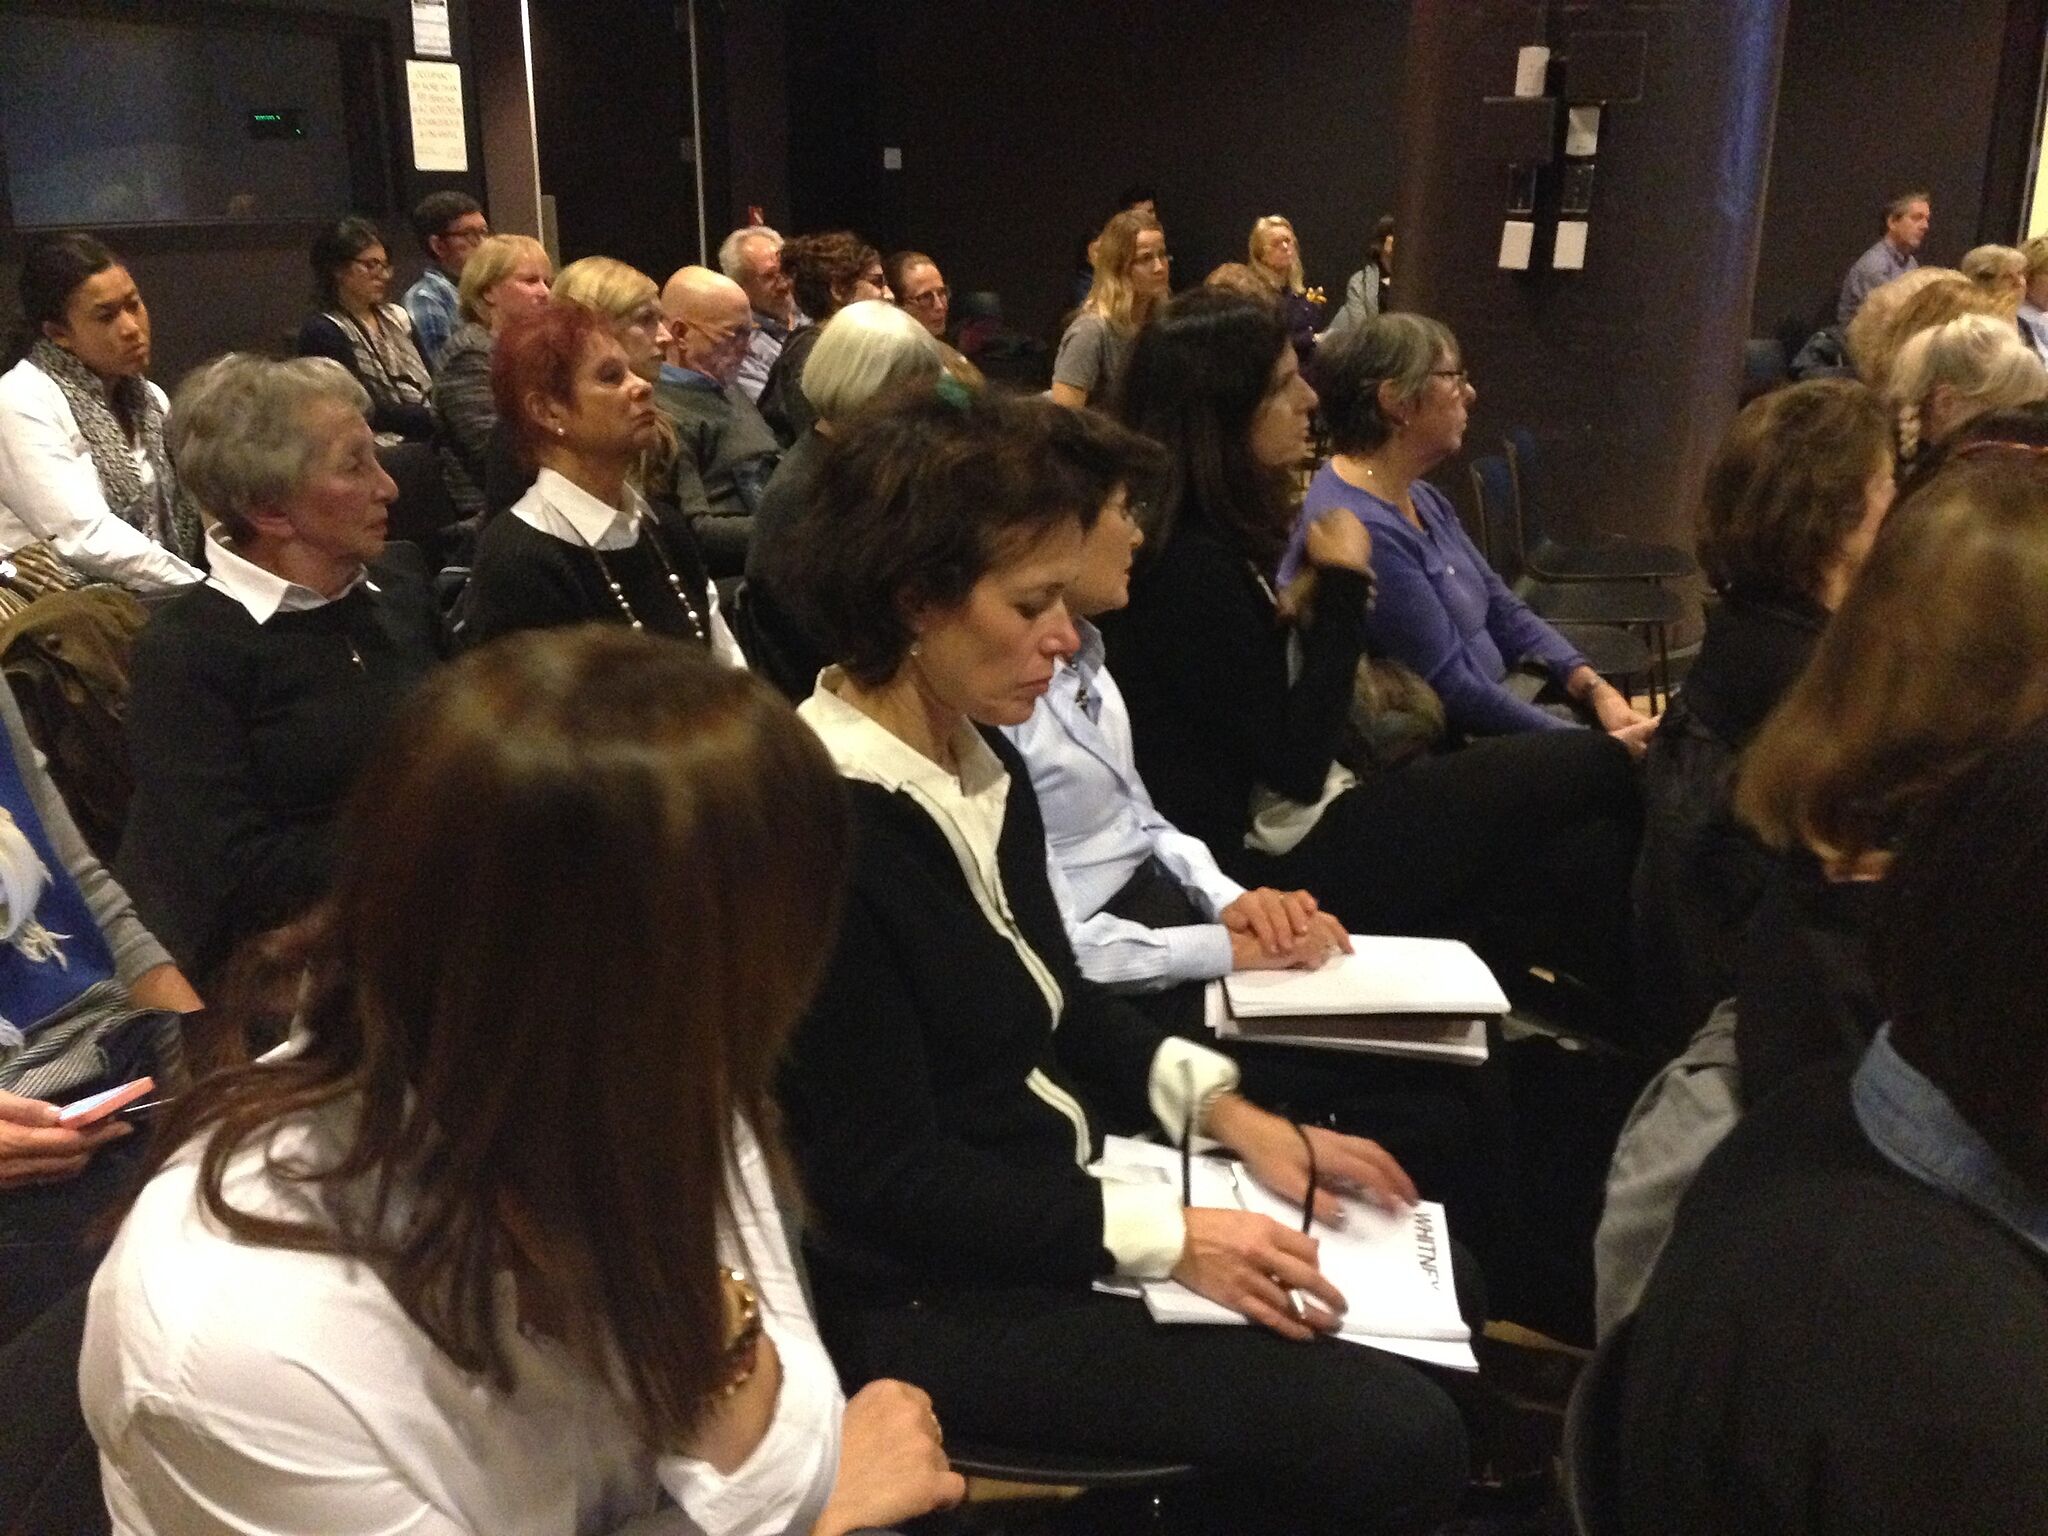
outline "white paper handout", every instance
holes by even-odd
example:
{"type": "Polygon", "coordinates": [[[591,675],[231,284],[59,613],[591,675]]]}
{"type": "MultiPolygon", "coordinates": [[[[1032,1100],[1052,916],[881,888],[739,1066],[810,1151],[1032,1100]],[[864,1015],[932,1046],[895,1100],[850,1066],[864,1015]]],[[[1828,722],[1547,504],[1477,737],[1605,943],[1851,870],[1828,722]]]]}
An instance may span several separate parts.
{"type": "Polygon", "coordinates": [[[1224,980],[1232,1012],[1241,1019],[1281,1016],[1382,1014],[1479,1016],[1506,1014],[1510,1006],[1492,972],[1467,945],[1454,940],[1352,935],[1353,952],[1341,954],[1313,970],[1235,972],[1224,980]]]}
{"type": "MultiPolygon", "coordinates": [[[[1319,1243],[1320,1269],[1348,1302],[1335,1337],[1430,1363],[1476,1373],[1469,1330],[1457,1308],[1448,1226],[1442,1205],[1425,1201],[1403,1212],[1384,1212],[1359,1200],[1348,1200],[1342,1228],[1316,1221],[1310,1233],[1319,1243]]],[[[1300,1210],[1263,1188],[1236,1162],[1198,1155],[1192,1163],[1193,1205],[1254,1210],[1297,1228],[1300,1210]]],[[[1172,1281],[1117,1280],[1097,1281],[1098,1291],[1142,1297],[1155,1320],[1164,1323],[1248,1325],[1247,1318],[1172,1281]]],[[[1173,1148],[1113,1136],[1106,1138],[1098,1175],[1123,1179],[1180,1181],[1180,1154],[1173,1148]]]]}

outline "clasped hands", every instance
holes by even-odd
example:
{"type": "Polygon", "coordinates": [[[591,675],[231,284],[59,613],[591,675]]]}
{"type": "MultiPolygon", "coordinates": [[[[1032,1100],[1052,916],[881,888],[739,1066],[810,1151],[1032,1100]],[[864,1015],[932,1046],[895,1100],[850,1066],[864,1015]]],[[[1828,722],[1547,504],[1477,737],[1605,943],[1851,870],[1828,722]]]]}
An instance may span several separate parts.
{"type": "Polygon", "coordinates": [[[1353,946],[1343,925],[1319,908],[1314,896],[1305,891],[1283,892],[1269,888],[1249,889],[1220,911],[1217,917],[1230,934],[1233,970],[1315,968],[1337,953],[1349,952],[1353,946]]]}
{"type": "MultiPolygon", "coordinates": [[[[1259,1212],[1196,1206],[1185,1211],[1186,1243],[1171,1276],[1182,1284],[1285,1337],[1302,1341],[1335,1329],[1348,1303],[1318,1268],[1318,1241],[1259,1212]]],[[[1414,1205],[1417,1189],[1395,1159],[1374,1141],[1309,1126],[1304,1130],[1315,1159],[1315,1218],[1329,1225],[1343,1224],[1343,1195],[1354,1195],[1390,1211],[1414,1205]]],[[[1239,1155],[1248,1172],[1275,1195],[1300,1204],[1310,1184],[1310,1148],[1294,1125],[1230,1092],[1211,1106],[1206,1133],[1239,1155]]]]}

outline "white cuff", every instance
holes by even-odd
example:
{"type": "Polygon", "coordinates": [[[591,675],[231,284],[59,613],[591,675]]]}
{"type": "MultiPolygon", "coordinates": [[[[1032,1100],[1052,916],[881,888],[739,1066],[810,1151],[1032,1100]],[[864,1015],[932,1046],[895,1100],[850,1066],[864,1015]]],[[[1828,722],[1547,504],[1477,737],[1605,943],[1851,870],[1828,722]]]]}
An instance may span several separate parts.
{"type": "Polygon", "coordinates": [[[1179,1262],[1185,1245],[1185,1226],[1177,1187],[1164,1184],[1128,1184],[1104,1180],[1100,1182],[1104,1213],[1104,1247],[1112,1254],[1118,1275],[1149,1279],[1164,1279],[1179,1262]]]}
{"type": "Polygon", "coordinates": [[[1241,1077],[1237,1065],[1222,1053],[1179,1037],[1169,1037],[1161,1043],[1153,1059],[1148,1079],[1150,1107],[1163,1133],[1176,1146],[1189,1131],[1189,1115],[1217,1094],[1235,1089],[1241,1077]]]}

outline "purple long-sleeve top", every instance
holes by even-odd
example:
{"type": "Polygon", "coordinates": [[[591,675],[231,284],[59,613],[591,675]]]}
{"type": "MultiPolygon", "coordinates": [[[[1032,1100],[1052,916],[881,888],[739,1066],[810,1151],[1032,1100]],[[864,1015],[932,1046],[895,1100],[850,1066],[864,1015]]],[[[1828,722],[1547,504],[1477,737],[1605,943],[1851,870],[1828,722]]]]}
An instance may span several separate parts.
{"type": "Polygon", "coordinates": [[[1373,538],[1372,565],[1378,595],[1364,622],[1370,651],[1403,663],[1427,680],[1442,699],[1451,729],[1472,736],[1572,728],[1569,723],[1516,697],[1502,683],[1510,665],[1528,661],[1548,671],[1560,684],[1586,660],[1568,641],[1529,609],[1488,566],[1444,496],[1427,482],[1415,481],[1410,490],[1422,528],[1413,527],[1395,505],[1344,480],[1326,463],[1313,478],[1279,575],[1284,584],[1301,568],[1307,524],[1335,506],[1357,515],[1373,538]]]}

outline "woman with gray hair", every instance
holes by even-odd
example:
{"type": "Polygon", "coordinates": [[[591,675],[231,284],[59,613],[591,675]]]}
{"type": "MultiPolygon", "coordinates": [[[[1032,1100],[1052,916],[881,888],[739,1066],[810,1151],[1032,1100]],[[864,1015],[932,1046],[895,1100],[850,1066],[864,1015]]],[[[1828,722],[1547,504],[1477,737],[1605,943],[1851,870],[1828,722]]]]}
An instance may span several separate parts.
{"type": "Polygon", "coordinates": [[[1595,671],[1571,644],[1527,607],[1490,568],[1464,531],[1450,502],[1423,477],[1462,446],[1469,408],[1475,397],[1454,336],[1438,321],[1405,312],[1380,316],[1318,357],[1322,402],[1335,452],[1312,480],[1281,574],[1284,583],[1302,566],[1306,529],[1331,509],[1347,510],[1364,525],[1373,542],[1372,569],[1379,593],[1365,620],[1371,652],[1400,662],[1419,674],[1442,699],[1448,725],[1460,737],[1570,728],[1572,722],[1518,696],[1506,685],[1510,668],[1532,665],[1580,712],[1640,755],[1655,725],[1595,671]]]}
{"type": "Polygon", "coordinates": [[[439,615],[417,550],[385,544],[388,508],[397,489],[377,462],[363,387],[334,361],[228,354],[191,374],[174,399],[170,445],[179,476],[208,515],[208,580],[163,605],[136,642],[127,726],[136,787],[116,867],[148,925],[195,980],[216,972],[240,941],[299,917],[324,891],[331,857],[329,823],[387,717],[442,652],[439,615]]]}
{"type": "Polygon", "coordinates": [[[863,300],[845,307],[824,324],[802,372],[802,390],[819,419],[786,452],[765,487],[756,510],[736,628],[751,668],[771,680],[796,703],[813,693],[817,675],[828,660],[799,626],[777,594],[780,564],[789,547],[789,536],[806,507],[835,428],[877,395],[901,386],[930,382],[948,369],[946,351],[912,313],[882,300],[863,300]]]}
{"type": "Polygon", "coordinates": [[[1897,412],[1898,460],[1903,469],[1928,448],[1941,444],[1972,419],[1987,412],[2029,404],[2048,397],[2048,370],[2011,322],[1995,316],[1967,315],[1914,334],[1900,349],[1890,371],[1885,395],[1897,412]]]}

